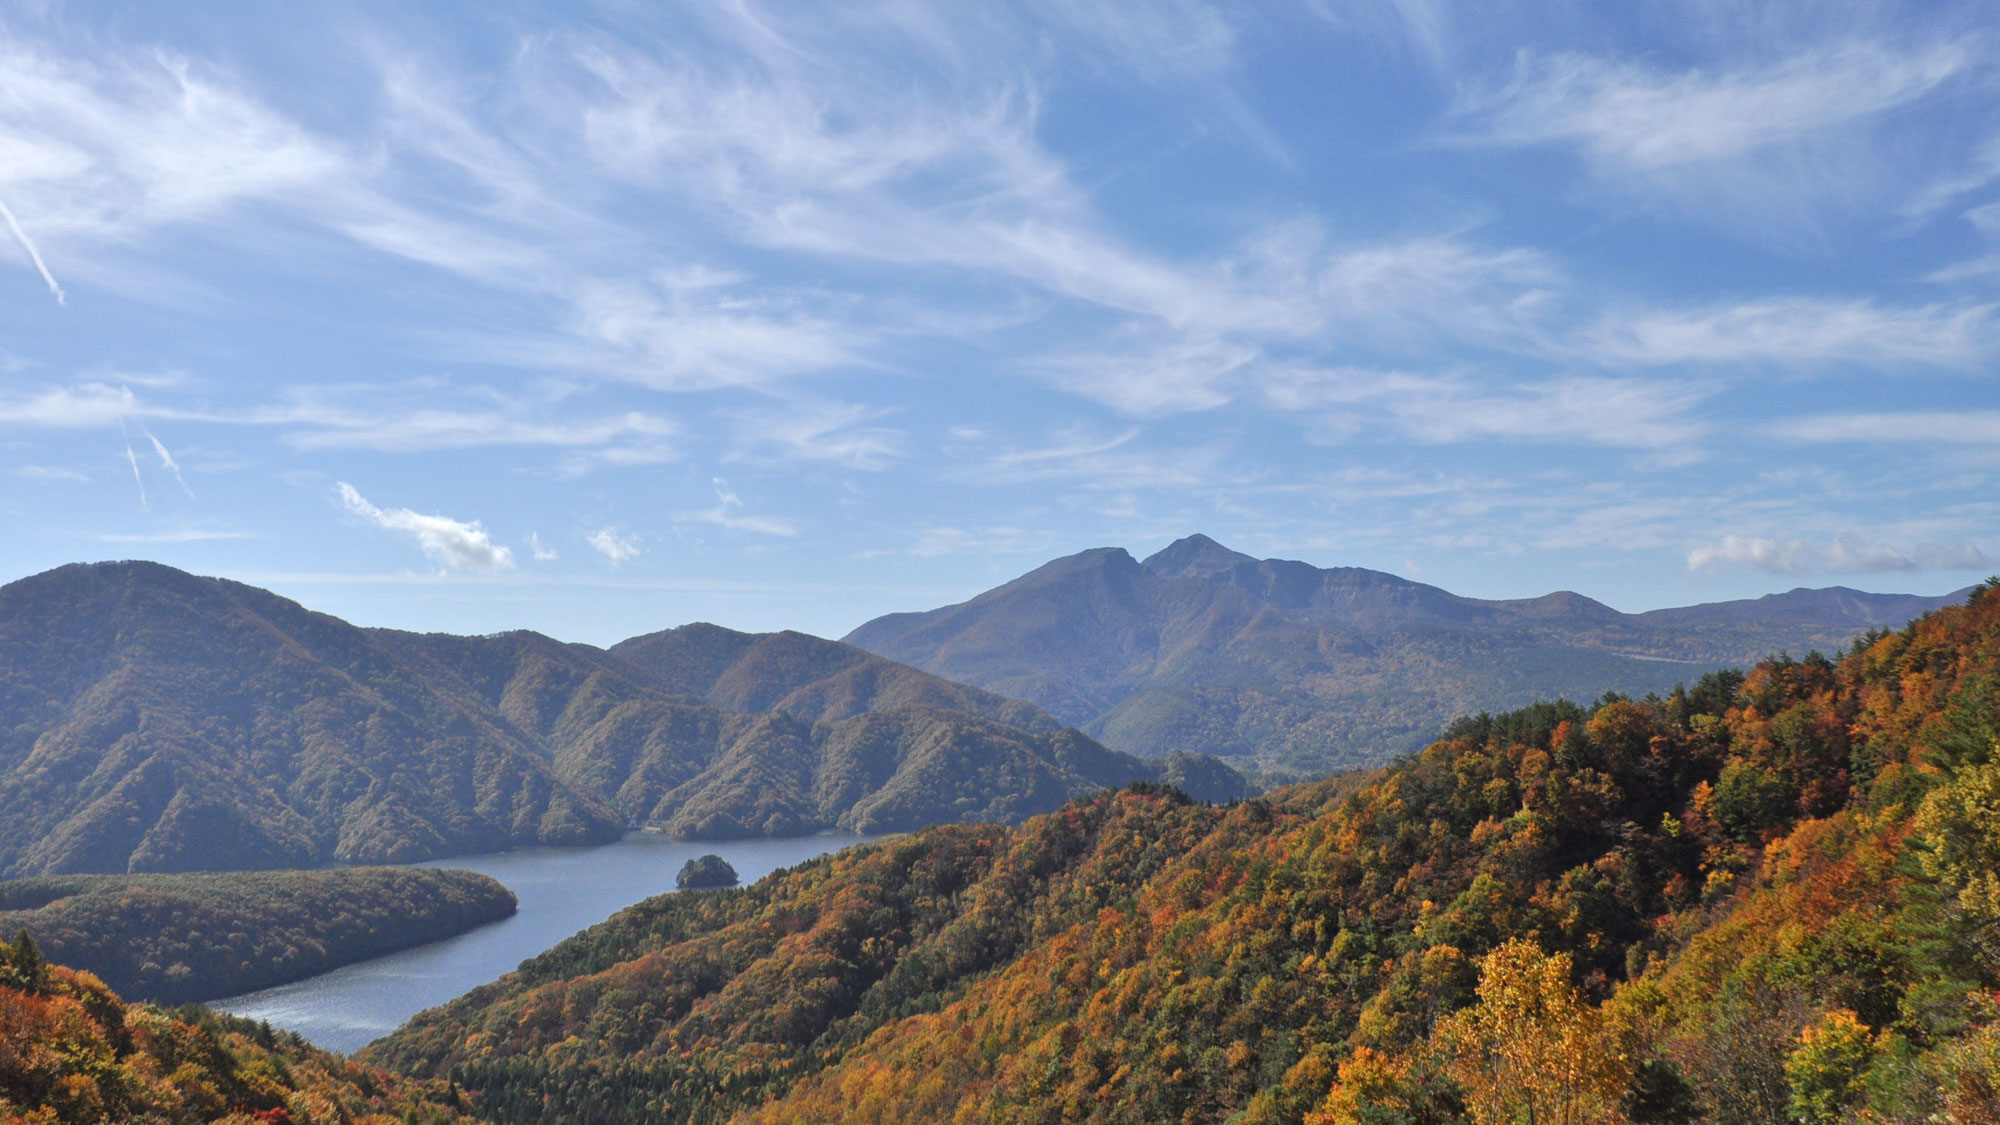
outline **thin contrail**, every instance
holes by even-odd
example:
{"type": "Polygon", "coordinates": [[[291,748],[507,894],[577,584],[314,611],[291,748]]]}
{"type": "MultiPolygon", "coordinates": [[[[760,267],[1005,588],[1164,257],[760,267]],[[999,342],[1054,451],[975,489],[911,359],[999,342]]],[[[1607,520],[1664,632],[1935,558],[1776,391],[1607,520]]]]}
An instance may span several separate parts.
{"type": "Polygon", "coordinates": [[[150,511],[150,507],[147,497],[138,460],[132,448],[129,437],[129,430],[125,419],[121,415],[119,422],[124,449],[140,495],[142,510],[150,511]]]}
{"type": "Polygon", "coordinates": [[[0,199],[0,217],[4,217],[6,223],[15,237],[28,254],[60,306],[66,306],[66,295],[46,265],[37,248],[24,231],[14,214],[4,201],[0,199]]]}
{"type": "Polygon", "coordinates": [[[135,479],[139,492],[143,509],[149,510],[149,504],[140,471],[138,460],[128,440],[125,444],[125,451],[135,479]]]}
{"type": "Polygon", "coordinates": [[[194,494],[183,478],[181,468],[161,441],[148,430],[141,430],[153,447],[160,459],[163,467],[171,472],[177,481],[190,498],[194,498],[194,494]]]}

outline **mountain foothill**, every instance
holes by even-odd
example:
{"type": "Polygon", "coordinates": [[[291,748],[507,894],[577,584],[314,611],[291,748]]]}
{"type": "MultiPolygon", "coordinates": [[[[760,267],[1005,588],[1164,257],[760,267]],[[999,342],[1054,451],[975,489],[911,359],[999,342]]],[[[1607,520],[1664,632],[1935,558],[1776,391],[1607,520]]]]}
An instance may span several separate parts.
{"type": "Polygon", "coordinates": [[[474,638],[361,628],[254,587],[143,562],[71,565],[0,587],[0,875],[308,867],[334,863],[396,863],[526,845],[608,843],[641,821],[681,837],[711,839],[798,835],[833,829],[875,834],[958,820],[1018,821],[1084,792],[1141,779],[1173,782],[1212,800],[1240,795],[1243,779],[1215,761],[1182,755],[1154,762],[1111,751],[1032,705],[927,674],[842,644],[794,633],[750,635],[700,623],[632,639],[606,650],[521,631],[474,638]]]}
{"type": "Polygon", "coordinates": [[[1536,700],[1662,693],[1719,666],[1748,666],[1768,655],[1837,649],[1868,629],[1895,628],[1931,609],[1965,600],[1968,589],[1940,597],[1867,593],[1838,587],[1627,614],[1570,591],[1517,600],[1479,600],[1382,572],[1252,557],[1193,534],[1140,561],[1121,548],[1099,548],[1057,559],[962,604],[875,618],[844,637],[849,644],[945,677],[1029,701],[1116,749],[1149,758],[1173,750],[1214,755],[1252,772],[1305,778],[1377,763],[1420,749],[1457,716],[1520,707],[1536,700]]]}

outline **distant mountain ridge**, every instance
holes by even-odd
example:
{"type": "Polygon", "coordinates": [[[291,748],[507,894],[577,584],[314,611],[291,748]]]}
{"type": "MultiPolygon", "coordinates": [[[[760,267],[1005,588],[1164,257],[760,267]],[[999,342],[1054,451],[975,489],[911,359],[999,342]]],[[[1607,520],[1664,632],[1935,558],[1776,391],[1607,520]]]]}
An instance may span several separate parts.
{"type": "Polygon", "coordinates": [[[1319,773],[1342,766],[1378,762],[1426,743],[1457,715],[1518,706],[1536,698],[1663,691],[1714,666],[1749,664],[1772,652],[1838,648],[1869,627],[1896,627],[1930,609],[1962,600],[1967,591],[1935,598],[1806,588],[1758,599],[1625,614],[1572,591],[1514,600],[1477,600],[1382,572],[1251,557],[1193,534],[1140,561],[1121,548],[1099,548],[1060,558],[957,606],[877,617],[844,637],[851,644],[936,674],[1036,703],[1116,747],[1145,757],[1177,750],[1215,754],[1272,768],[1319,773]]]}
{"type": "Polygon", "coordinates": [[[701,624],[635,638],[607,651],[522,631],[475,638],[360,628],[253,587],[142,562],[69,566],[0,587],[0,875],[316,866],[328,862],[394,862],[525,845],[607,842],[641,820],[693,839],[798,834],[833,828],[891,832],[949,820],[1014,820],[1055,807],[1077,792],[1141,779],[1169,780],[1212,798],[1240,793],[1242,780],[1216,762],[1184,757],[1165,764],[1112,752],[1031,705],[944,680],[840,643],[792,633],[749,635],[701,624]]]}

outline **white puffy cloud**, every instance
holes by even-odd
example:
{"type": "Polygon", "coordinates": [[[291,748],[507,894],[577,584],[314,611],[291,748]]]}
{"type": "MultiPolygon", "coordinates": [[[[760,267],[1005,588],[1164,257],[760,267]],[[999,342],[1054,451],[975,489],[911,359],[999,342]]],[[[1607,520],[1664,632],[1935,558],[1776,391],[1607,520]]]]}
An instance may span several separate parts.
{"type": "Polygon", "coordinates": [[[428,558],[444,569],[456,571],[489,571],[512,568],[513,560],[510,548],[493,543],[479,521],[463,522],[439,515],[425,515],[409,509],[381,509],[368,501],[347,482],[336,482],[335,492],[344,510],[382,528],[411,535],[428,558]]]}

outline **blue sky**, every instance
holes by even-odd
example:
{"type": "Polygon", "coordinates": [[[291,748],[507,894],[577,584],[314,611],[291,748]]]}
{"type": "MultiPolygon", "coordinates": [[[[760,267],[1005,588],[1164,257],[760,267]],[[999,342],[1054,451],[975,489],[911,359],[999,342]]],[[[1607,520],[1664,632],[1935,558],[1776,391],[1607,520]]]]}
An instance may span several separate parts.
{"type": "Polygon", "coordinates": [[[584,5],[0,4],[0,580],[79,560],[141,557],[254,582],[366,624],[478,632],[525,626],[596,643],[696,619],[837,635],[877,613],[955,602],[1056,555],[1105,544],[1145,553],[1196,530],[1250,553],[1383,569],[1481,597],[1529,596],[1567,587],[1630,611],[1818,584],[1943,593],[2000,570],[2000,17],[1986,4],[1139,3],[584,5]]]}

